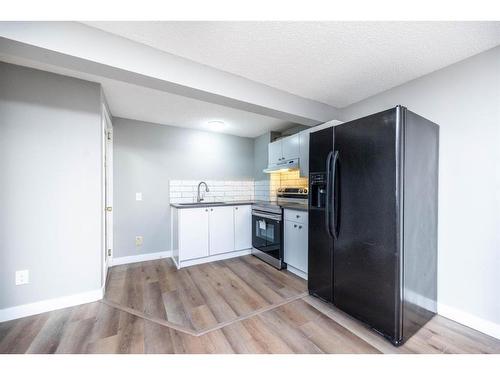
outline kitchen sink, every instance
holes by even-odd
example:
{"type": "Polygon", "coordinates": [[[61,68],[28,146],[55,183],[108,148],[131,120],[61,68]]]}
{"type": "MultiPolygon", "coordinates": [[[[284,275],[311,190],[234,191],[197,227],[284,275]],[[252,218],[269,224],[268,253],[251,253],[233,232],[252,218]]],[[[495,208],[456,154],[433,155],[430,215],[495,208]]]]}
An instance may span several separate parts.
{"type": "Polygon", "coordinates": [[[193,203],[180,203],[177,205],[184,206],[195,206],[204,205],[202,206],[211,205],[216,205],[225,204],[225,202],[195,202],[193,203]]]}

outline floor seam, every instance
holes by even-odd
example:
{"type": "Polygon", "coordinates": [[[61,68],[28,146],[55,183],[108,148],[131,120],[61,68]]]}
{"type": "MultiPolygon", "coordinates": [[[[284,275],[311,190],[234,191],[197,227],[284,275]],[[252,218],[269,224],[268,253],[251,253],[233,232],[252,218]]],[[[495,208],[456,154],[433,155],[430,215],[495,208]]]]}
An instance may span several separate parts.
{"type": "Polygon", "coordinates": [[[203,335],[225,327],[234,323],[245,320],[260,314],[274,309],[297,300],[305,297],[309,293],[305,292],[299,295],[292,297],[286,299],[281,302],[256,310],[250,313],[233,319],[227,322],[220,323],[213,327],[198,331],[196,335],[198,337],[203,335]]]}
{"type": "Polygon", "coordinates": [[[144,313],[134,309],[120,305],[116,303],[103,298],[100,302],[111,307],[136,316],[149,321],[183,333],[191,335],[195,337],[199,337],[211,332],[215,331],[241,321],[245,320],[287,304],[303,298],[308,295],[308,292],[304,292],[300,294],[286,299],[280,302],[259,309],[226,322],[219,323],[215,326],[201,330],[194,330],[169,322],[169,321],[149,316],[144,313]]]}
{"type": "Polygon", "coordinates": [[[110,301],[104,298],[100,301],[109,306],[114,308],[136,316],[154,323],[191,335],[196,336],[196,332],[195,331],[165,320],[146,315],[145,313],[118,304],[114,302],[110,301]]]}

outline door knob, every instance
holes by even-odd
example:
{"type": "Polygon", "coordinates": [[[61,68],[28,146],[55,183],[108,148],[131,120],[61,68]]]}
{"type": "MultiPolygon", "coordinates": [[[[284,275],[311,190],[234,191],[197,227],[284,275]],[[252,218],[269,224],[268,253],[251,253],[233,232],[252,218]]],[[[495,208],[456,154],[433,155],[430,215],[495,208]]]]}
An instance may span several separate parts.
{"type": "Polygon", "coordinates": [[[111,206],[107,206],[109,207],[106,207],[106,211],[111,212],[112,211],[112,207],[111,206]]]}

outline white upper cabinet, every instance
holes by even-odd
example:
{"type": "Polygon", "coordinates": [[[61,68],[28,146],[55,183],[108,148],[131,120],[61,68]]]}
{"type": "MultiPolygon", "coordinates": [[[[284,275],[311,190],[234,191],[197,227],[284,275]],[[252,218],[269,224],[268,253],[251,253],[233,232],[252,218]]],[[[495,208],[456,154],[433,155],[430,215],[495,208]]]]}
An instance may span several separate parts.
{"type": "Polygon", "coordinates": [[[273,165],[278,164],[286,160],[295,159],[300,158],[300,142],[299,133],[271,142],[268,146],[268,164],[273,165]]]}
{"type": "Polygon", "coordinates": [[[278,140],[273,142],[269,143],[268,148],[268,165],[272,165],[280,163],[283,159],[282,150],[282,140],[278,140]]]}
{"type": "Polygon", "coordinates": [[[295,134],[281,139],[282,145],[282,154],[283,160],[295,159],[300,157],[299,138],[299,133],[295,134]]]}
{"type": "MultiPolygon", "coordinates": [[[[235,250],[235,239],[233,207],[229,206],[222,206],[220,207],[215,207],[209,208],[210,212],[209,217],[209,251],[210,255],[220,254],[230,252],[235,250]]],[[[194,225],[192,227],[195,231],[199,229],[194,225]]],[[[247,231],[251,231],[249,227],[247,231]]]]}
{"type": "Polygon", "coordinates": [[[300,165],[300,177],[309,177],[309,142],[310,130],[304,130],[297,135],[299,135],[300,155],[299,161],[300,165]]]}
{"type": "Polygon", "coordinates": [[[179,255],[180,261],[189,259],[193,259],[205,257],[209,256],[209,232],[209,212],[208,208],[195,208],[191,209],[179,210],[178,217],[179,222],[178,227],[179,255]]]}
{"type": "Polygon", "coordinates": [[[235,239],[235,250],[241,250],[248,249],[252,247],[252,228],[251,205],[246,205],[244,206],[234,206],[234,217],[235,239]]]}

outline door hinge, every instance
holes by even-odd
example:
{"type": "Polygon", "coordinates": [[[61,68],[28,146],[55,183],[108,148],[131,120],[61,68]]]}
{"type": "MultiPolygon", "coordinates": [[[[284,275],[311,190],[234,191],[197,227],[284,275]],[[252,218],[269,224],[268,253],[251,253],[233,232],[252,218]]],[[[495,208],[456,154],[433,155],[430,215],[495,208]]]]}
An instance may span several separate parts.
{"type": "Polygon", "coordinates": [[[107,140],[111,140],[111,131],[107,131],[107,140]]]}
{"type": "Polygon", "coordinates": [[[107,256],[111,256],[112,252],[111,248],[110,250],[109,248],[107,251],[107,256]]]}

